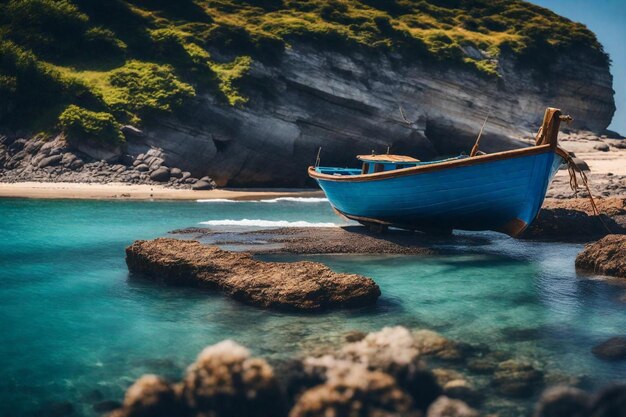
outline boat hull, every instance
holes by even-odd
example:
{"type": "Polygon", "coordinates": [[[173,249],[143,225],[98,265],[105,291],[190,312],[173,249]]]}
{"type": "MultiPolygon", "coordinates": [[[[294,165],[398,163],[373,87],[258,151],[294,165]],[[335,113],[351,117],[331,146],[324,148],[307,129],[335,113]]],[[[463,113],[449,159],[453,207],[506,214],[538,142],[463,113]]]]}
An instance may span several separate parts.
{"type": "Polygon", "coordinates": [[[521,233],[537,216],[552,178],[564,161],[555,148],[547,147],[542,150],[514,153],[502,158],[485,157],[469,158],[458,162],[389,172],[381,174],[352,176],[354,178],[334,178],[328,175],[321,175],[312,167],[309,172],[323,190],[334,208],[346,217],[366,223],[370,222],[424,231],[457,229],[468,230],[496,230],[515,236],[521,233]]]}

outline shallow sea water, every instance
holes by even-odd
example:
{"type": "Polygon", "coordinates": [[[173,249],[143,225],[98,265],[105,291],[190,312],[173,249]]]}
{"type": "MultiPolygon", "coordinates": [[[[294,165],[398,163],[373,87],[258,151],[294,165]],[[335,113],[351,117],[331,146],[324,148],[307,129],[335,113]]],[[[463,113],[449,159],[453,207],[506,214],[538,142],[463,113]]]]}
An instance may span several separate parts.
{"type": "MultiPolygon", "coordinates": [[[[583,245],[523,242],[495,233],[456,233],[451,242],[440,247],[445,255],[422,257],[396,256],[310,256],[305,258],[324,262],[335,270],[365,274],[376,280],[384,294],[375,307],[312,315],[263,311],[205,291],[167,287],[129,277],[124,260],[124,248],[135,240],[162,236],[174,229],[206,225],[227,228],[285,222],[312,227],[326,223],[342,224],[325,201],[219,202],[144,202],[32,200],[0,200],[0,415],[39,415],[42,408],[58,402],[72,402],[76,415],[94,415],[92,404],[109,399],[119,400],[133,380],[144,373],[159,373],[177,379],[203,347],[230,337],[273,362],[339,343],[349,330],[369,331],[400,324],[413,328],[430,328],[457,340],[485,345],[538,363],[545,371],[584,377],[592,387],[626,379],[626,364],[608,363],[594,358],[589,349],[606,338],[623,333],[626,325],[626,286],[574,271],[574,258],[583,245]]],[[[267,259],[290,261],[303,257],[273,256],[267,259]]]]}

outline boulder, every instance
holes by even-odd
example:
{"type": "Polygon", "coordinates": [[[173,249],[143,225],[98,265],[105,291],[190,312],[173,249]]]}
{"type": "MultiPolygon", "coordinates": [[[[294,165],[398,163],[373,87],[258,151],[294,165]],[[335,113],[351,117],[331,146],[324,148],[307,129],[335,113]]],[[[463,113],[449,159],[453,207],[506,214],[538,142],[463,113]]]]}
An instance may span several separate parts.
{"type": "Polygon", "coordinates": [[[401,388],[411,395],[414,401],[414,407],[424,411],[442,392],[441,388],[433,374],[420,360],[419,342],[414,335],[404,327],[398,326],[394,327],[386,327],[377,332],[371,333],[361,340],[345,345],[335,356],[341,359],[366,366],[370,370],[382,371],[394,377],[401,388]]]}
{"type": "Polygon", "coordinates": [[[75,150],[79,151],[96,160],[103,160],[112,163],[117,162],[123,153],[123,144],[119,143],[112,144],[93,139],[79,138],[71,138],[68,143],[75,150]]]}
{"type": "Polygon", "coordinates": [[[457,344],[447,339],[436,332],[424,329],[426,330],[420,330],[414,333],[418,349],[422,355],[433,356],[443,360],[452,361],[459,361],[463,359],[463,353],[457,344]]]}
{"type": "Polygon", "coordinates": [[[170,173],[171,176],[175,178],[181,178],[183,173],[182,172],[179,168],[171,168],[170,173]]]}
{"type": "MultiPolygon", "coordinates": [[[[192,186],[192,190],[198,190],[196,191],[203,190],[211,190],[215,188],[214,185],[208,182],[201,180],[197,181],[195,181],[192,186]]],[[[190,180],[188,179],[187,178],[186,182],[190,180]]]]}
{"type": "Polygon", "coordinates": [[[546,390],[541,396],[535,407],[533,417],[584,417],[588,416],[591,400],[589,396],[584,392],[578,389],[564,386],[558,386],[546,390]]]}
{"type": "Polygon", "coordinates": [[[429,408],[426,417],[479,417],[479,413],[462,401],[449,398],[445,396],[440,396],[429,408]]]}
{"type": "Polygon", "coordinates": [[[342,367],[338,361],[333,368],[329,370],[326,382],[304,392],[289,413],[289,417],[316,417],[339,416],[386,417],[399,416],[421,416],[419,412],[412,409],[412,402],[411,397],[399,387],[394,379],[388,374],[378,371],[369,371],[365,367],[346,362],[342,367]]]}
{"type": "Polygon", "coordinates": [[[125,125],[120,128],[120,129],[124,136],[128,138],[131,137],[143,137],[145,133],[141,130],[131,125],[125,125]]]}
{"type": "Polygon", "coordinates": [[[601,359],[612,361],[622,360],[626,360],[626,337],[613,337],[599,344],[592,348],[592,353],[597,357],[601,359]]]}
{"type": "Polygon", "coordinates": [[[535,368],[530,364],[513,360],[507,360],[499,364],[495,372],[492,380],[492,384],[498,392],[504,395],[512,397],[527,397],[543,385],[543,373],[535,368]]]}
{"type": "Polygon", "coordinates": [[[596,273],[618,277],[626,278],[626,235],[609,235],[596,242],[586,245],[583,251],[577,257],[575,263],[576,267],[585,270],[592,271],[596,273]]]}
{"type": "Polygon", "coordinates": [[[140,172],[147,172],[149,169],[148,165],[141,163],[140,163],[135,166],[135,169],[140,172]]]}
{"type": "Polygon", "coordinates": [[[47,157],[40,159],[42,160],[38,163],[38,167],[41,168],[57,165],[58,164],[62,161],[63,157],[62,155],[55,155],[47,157]]]}
{"type": "Polygon", "coordinates": [[[233,416],[244,417],[264,416],[268,417],[284,415],[283,400],[273,370],[264,360],[252,357],[247,349],[229,340],[205,348],[198,357],[195,363],[189,367],[183,380],[182,389],[182,397],[193,415],[201,416],[208,415],[216,417],[229,417],[233,416]]]}
{"type": "Polygon", "coordinates": [[[122,407],[110,414],[110,417],[169,417],[173,416],[184,415],[185,409],[182,403],[179,399],[173,387],[156,375],[144,375],[135,382],[126,392],[125,398],[122,407]]]}
{"type": "Polygon", "coordinates": [[[336,273],[320,263],[312,262],[279,263],[257,261],[249,254],[224,251],[215,246],[205,246],[196,241],[190,241],[163,238],[149,241],[136,241],[126,249],[126,260],[129,270],[172,285],[186,285],[218,288],[234,298],[260,307],[285,309],[312,310],[336,307],[362,306],[375,303],[380,294],[380,289],[371,279],[355,274],[336,273]]]}
{"type": "Polygon", "coordinates": [[[166,182],[169,180],[170,176],[170,172],[168,168],[164,167],[160,167],[153,171],[150,175],[150,179],[154,181],[161,182],[166,182]]]}
{"type": "Polygon", "coordinates": [[[610,149],[609,145],[603,142],[599,143],[594,146],[594,149],[602,152],[608,152],[610,149]]]}

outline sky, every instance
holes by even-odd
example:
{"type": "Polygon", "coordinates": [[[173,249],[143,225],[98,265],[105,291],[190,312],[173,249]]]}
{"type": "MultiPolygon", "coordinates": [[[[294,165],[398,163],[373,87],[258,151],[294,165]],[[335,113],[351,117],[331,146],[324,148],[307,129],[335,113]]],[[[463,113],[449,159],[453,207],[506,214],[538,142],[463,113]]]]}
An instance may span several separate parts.
{"type": "Polygon", "coordinates": [[[622,135],[626,135],[626,0],[531,0],[532,3],[545,7],[571,20],[583,23],[594,32],[612,61],[611,72],[613,76],[613,86],[617,110],[609,129],[616,131],[622,135]]]}

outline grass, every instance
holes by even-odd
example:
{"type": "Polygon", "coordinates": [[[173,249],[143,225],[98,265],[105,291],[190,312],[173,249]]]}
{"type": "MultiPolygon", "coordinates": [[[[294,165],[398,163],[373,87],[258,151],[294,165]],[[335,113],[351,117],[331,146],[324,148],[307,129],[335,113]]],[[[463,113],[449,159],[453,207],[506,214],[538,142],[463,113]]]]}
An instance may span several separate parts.
{"type": "Polygon", "coordinates": [[[408,59],[430,65],[456,66],[484,77],[498,78],[498,60],[502,54],[512,55],[522,65],[549,75],[551,59],[558,53],[584,54],[585,58],[606,66],[608,58],[593,34],[583,26],[556,15],[545,9],[517,0],[181,0],[174,2],[162,0],[9,0],[0,4],[0,125],[12,128],[30,128],[34,126],[61,127],[69,135],[107,137],[114,142],[120,140],[113,127],[124,123],[143,124],[151,117],[176,112],[198,93],[214,94],[230,106],[245,106],[248,101],[242,82],[256,59],[273,66],[285,49],[299,42],[313,43],[321,48],[349,51],[356,49],[376,54],[392,51],[408,59]],[[106,127],[93,130],[93,125],[106,127]]]}

